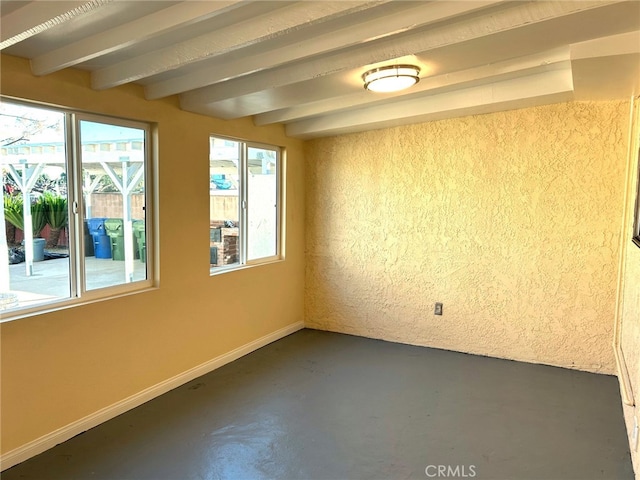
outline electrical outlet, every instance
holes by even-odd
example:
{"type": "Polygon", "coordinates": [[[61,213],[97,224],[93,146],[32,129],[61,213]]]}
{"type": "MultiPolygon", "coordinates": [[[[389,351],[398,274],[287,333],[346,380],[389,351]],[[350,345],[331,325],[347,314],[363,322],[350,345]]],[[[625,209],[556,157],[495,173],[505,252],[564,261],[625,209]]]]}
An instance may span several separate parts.
{"type": "Polygon", "coordinates": [[[440,302],[436,302],[435,305],[434,314],[437,315],[443,315],[443,303],[440,302]]]}
{"type": "Polygon", "coordinates": [[[638,419],[637,415],[634,415],[634,424],[631,437],[631,446],[632,450],[637,451],[638,451],[638,446],[639,428],[638,419]]]}

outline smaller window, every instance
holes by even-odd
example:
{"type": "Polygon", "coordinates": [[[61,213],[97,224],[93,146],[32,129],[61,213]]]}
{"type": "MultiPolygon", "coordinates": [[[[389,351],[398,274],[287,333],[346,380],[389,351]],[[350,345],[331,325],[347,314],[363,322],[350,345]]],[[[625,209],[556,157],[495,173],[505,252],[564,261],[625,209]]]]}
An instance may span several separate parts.
{"type": "Polygon", "coordinates": [[[280,149],[276,147],[211,137],[210,142],[209,174],[210,184],[210,268],[212,273],[226,267],[248,264],[262,263],[280,258],[280,149]]]}

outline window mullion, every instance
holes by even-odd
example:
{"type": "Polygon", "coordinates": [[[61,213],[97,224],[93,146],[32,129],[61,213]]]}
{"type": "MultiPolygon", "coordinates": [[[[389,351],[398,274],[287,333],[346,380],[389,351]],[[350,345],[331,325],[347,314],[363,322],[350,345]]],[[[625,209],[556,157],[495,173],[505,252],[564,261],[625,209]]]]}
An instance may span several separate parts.
{"type": "Polygon", "coordinates": [[[240,245],[240,264],[247,264],[248,227],[247,229],[248,219],[248,147],[246,143],[241,142],[240,169],[241,220],[239,225],[240,245]]]}
{"type": "Polygon", "coordinates": [[[76,125],[76,116],[68,112],[65,117],[66,148],[65,149],[68,177],[67,182],[67,190],[69,210],[69,220],[68,225],[69,229],[70,289],[71,298],[77,298],[83,294],[83,270],[81,262],[84,258],[84,231],[82,224],[82,220],[81,189],[80,169],[78,163],[76,125]]]}

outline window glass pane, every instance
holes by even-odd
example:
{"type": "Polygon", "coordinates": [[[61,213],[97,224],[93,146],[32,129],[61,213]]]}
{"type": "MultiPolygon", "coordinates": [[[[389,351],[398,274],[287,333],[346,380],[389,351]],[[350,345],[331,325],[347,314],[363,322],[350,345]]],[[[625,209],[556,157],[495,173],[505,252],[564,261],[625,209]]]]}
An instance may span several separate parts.
{"type": "Polygon", "coordinates": [[[248,202],[247,221],[247,257],[250,260],[277,255],[277,152],[271,149],[248,147],[247,198],[248,202]]]}
{"type": "Polygon", "coordinates": [[[145,144],[145,129],[80,120],[79,124],[80,138],[80,153],[82,169],[85,249],[85,289],[90,290],[147,279],[146,267],[145,188],[145,149],[133,148],[134,144],[145,144]]]}
{"type": "Polygon", "coordinates": [[[0,312],[15,308],[23,308],[59,299],[69,298],[71,294],[68,223],[67,174],[65,148],[65,115],[60,112],[14,104],[2,101],[0,105],[0,166],[2,171],[4,207],[0,216],[0,312]]]}
{"type": "Polygon", "coordinates": [[[213,268],[240,263],[240,252],[239,227],[240,217],[239,213],[240,187],[240,143],[233,141],[211,137],[210,143],[210,267],[213,268]]]}

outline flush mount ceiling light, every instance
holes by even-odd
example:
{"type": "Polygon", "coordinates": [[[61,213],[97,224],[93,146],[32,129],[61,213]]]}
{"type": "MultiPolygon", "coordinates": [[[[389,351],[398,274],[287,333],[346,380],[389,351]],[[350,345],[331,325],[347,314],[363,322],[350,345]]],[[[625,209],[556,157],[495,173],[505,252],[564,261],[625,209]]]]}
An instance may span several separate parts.
{"type": "Polygon", "coordinates": [[[362,78],[364,82],[364,88],[374,92],[393,92],[405,89],[411,87],[419,81],[420,68],[410,65],[391,65],[370,70],[363,74],[362,78]]]}

